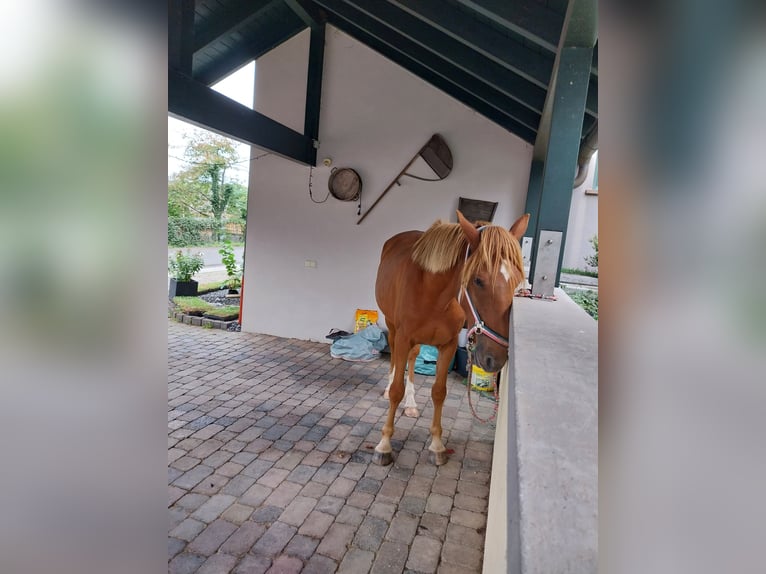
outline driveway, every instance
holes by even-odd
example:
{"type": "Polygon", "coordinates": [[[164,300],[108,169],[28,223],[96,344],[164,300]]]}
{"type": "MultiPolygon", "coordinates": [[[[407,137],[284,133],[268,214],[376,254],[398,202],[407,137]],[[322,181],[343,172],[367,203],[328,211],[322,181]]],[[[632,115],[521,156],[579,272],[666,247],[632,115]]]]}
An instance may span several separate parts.
{"type": "MultiPolygon", "coordinates": [[[[449,375],[443,420],[445,444],[452,452],[448,463],[438,468],[428,462],[429,429],[433,408],[430,399],[431,377],[416,375],[416,397],[422,414],[416,419],[398,416],[393,441],[395,463],[385,468],[371,464],[372,449],[378,441],[388,405],[381,397],[387,380],[388,362],[382,358],[369,363],[350,363],[330,358],[328,345],[262,335],[213,331],[168,321],[168,463],[170,531],[168,540],[169,572],[261,573],[266,572],[400,572],[481,573],[494,428],[472,419],[462,379],[455,373],[449,375]]],[[[486,418],[493,405],[483,398],[478,413],[486,418]]]]}

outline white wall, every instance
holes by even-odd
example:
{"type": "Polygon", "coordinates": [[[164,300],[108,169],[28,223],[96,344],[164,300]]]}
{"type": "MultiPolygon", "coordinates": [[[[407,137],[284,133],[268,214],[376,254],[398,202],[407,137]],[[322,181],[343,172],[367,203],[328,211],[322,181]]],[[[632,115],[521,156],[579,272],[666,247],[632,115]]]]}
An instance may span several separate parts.
{"type": "MultiPolygon", "coordinates": [[[[374,286],[380,251],[385,240],[399,231],[426,228],[438,218],[454,220],[459,196],[499,202],[494,222],[508,226],[523,212],[533,147],[329,25],[327,29],[320,125],[319,159],[330,157],[335,167],[352,167],[363,177],[363,213],[433,133],[441,133],[453,151],[454,169],[445,181],[429,183],[403,177],[401,187],[394,187],[362,224],[357,226],[357,204],[329,198],[325,204],[312,204],[308,192],[309,168],[272,155],[251,163],[242,330],[321,341],[331,328],[351,329],[356,308],[375,309],[374,286]],[[304,268],[306,259],[317,261],[316,269],[304,268]]],[[[256,66],[255,109],[302,133],[309,35],[307,30],[259,59],[256,66]]],[[[330,167],[314,168],[314,198],[325,198],[330,167]]]]}
{"type": "Polygon", "coordinates": [[[585,192],[593,189],[596,164],[598,160],[598,151],[592,157],[588,170],[588,174],[583,184],[573,190],[568,223],[564,257],[563,262],[563,267],[590,270],[595,270],[586,264],[585,258],[594,254],[590,239],[598,233],[598,195],[586,195],[585,192]]]}

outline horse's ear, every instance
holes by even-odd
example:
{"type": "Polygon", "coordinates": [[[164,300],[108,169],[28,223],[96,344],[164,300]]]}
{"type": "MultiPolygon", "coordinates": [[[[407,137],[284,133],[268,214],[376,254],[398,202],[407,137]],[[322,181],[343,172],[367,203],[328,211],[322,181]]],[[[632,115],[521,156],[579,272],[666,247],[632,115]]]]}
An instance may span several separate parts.
{"type": "Polygon", "coordinates": [[[476,227],[467,220],[459,210],[457,210],[458,221],[469,243],[471,250],[475,251],[479,244],[480,238],[480,234],[476,227]]]}
{"type": "Polygon", "coordinates": [[[510,227],[510,232],[516,239],[520,241],[527,229],[530,216],[529,212],[518,218],[514,224],[510,227]]]}

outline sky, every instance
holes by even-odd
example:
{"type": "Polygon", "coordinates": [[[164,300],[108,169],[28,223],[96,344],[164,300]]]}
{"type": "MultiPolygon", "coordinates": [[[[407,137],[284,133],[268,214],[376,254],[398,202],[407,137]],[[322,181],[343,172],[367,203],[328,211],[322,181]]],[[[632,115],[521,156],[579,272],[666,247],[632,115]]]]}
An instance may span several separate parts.
{"type": "MultiPolygon", "coordinates": [[[[254,61],[212,86],[213,89],[252,109],[253,104],[255,63],[254,61]]],[[[172,117],[168,114],[168,173],[169,177],[185,168],[188,164],[183,160],[185,145],[184,134],[196,131],[205,131],[193,125],[172,117]]],[[[227,171],[227,177],[247,186],[249,173],[249,162],[243,161],[227,171]]],[[[249,159],[251,149],[249,145],[234,141],[241,160],[249,159]]]]}

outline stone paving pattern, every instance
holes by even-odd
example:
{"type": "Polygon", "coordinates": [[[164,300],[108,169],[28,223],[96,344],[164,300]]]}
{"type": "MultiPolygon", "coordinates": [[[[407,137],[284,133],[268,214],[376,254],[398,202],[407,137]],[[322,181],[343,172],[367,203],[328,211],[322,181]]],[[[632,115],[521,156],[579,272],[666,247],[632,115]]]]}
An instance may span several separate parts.
{"type": "MultiPolygon", "coordinates": [[[[397,415],[392,443],[395,463],[385,468],[371,463],[373,446],[378,443],[389,403],[381,397],[389,374],[387,357],[364,364],[331,359],[327,345],[277,337],[209,330],[168,321],[168,463],[170,532],[168,537],[169,571],[174,574],[338,573],[481,573],[494,427],[473,420],[467,403],[466,390],[457,373],[450,374],[442,421],[446,448],[453,450],[448,463],[438,468],[428,461],[429,429],[433,412],[430,394],[432,378],[415,375],[416,396],[421,415],[416,419],[397,415]]],[[[484,419],[491,413],[492,404],[483,398],[478,413],[484,419]]]]}

